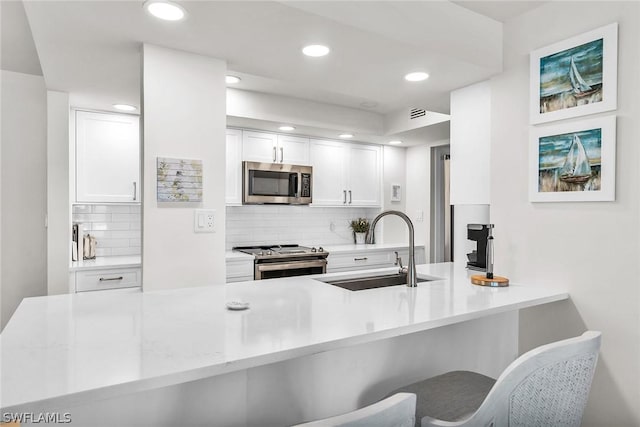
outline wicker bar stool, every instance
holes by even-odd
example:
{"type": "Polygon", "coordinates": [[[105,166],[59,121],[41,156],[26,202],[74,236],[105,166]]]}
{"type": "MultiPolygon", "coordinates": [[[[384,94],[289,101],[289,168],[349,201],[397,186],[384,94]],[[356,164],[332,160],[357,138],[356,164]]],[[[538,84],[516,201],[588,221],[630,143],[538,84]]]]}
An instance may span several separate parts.
{"type": "Polygon", "coordinates": [[[587,331],[581,336],[541,346],[526,353],[513,362],[496,380],[474,372],[462,371],[451,372],[421,381],[396,390],[392,394],[403,392],[417,394],[416,426],[428,427],[435,426],[462,426],[485,427],[517,426],[536,427],[561,426],[580,426],[596,366],[601,340],[601,332],[587,331]]]}

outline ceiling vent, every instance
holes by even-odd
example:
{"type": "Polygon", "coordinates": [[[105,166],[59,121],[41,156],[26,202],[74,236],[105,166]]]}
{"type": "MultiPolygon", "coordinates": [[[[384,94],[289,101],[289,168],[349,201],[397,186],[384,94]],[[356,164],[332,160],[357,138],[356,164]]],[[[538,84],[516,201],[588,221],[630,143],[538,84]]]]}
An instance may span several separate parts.
{"type": "Polygon", "coordinates": [[[418,108],[414,108],[410,110],[410,120],[411,120],[426,116],[426,110],[418,108]]]}

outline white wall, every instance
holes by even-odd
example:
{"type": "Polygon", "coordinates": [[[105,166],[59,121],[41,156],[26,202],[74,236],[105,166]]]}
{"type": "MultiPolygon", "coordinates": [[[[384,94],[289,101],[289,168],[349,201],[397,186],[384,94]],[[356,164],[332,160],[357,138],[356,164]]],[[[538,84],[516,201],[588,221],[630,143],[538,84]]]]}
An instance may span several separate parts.
{"type": "Polygon", "coordinates": [[[450,152],[451,156],[450,171],[451,190],[450,195],[452,205],[468,204],[489,204],[489,174],[491,166],[490,155],[491,93],[490,82],[485,81],[451,92],[450,152]]]}
{"type": "Polygon", "coordinates": [[[70,174],[69,165],[69,118],[70,114],[69,97],[67,93],[52,91],[47,91],[47,215],[48,219],[47,238],[47,286],[49,295],[68,293],[69,284],[70,237],[71,233],[69,224],[70,214],[69,197],[69,178],[70,174]]]}
{"type": "Polygon", "coordinates": [[[406,151],[406,212],[413,222],[415,230],[415,243],[425,245],[425,259],[430,260],[430,198],[431,176],[431,147],[425,145],[409,147],[406,151]],[[422,221],[419,221],[419,214],[422,214],[422,221]]]}
{"type": "Polygon", "coordinates": [[[490,158],[491,138],[491,87],[489,81],[484,81],[451,92],[450,199],[454,209],[452,228],[453,238],[453,260],[467,263],[466,253],[472,252],[476,245],[467,239],[467,225],[471,223],[489,223],[490,175],[492,162],[490,158]]]}
{"type": "MultiPolygon", "coordinates": [[[[407,213],[406,209],[407,197],[407,187],[406,174],[407,168],[406,155],[407,149],[398,147],[388,146],[382,146],[383,162],[383,210],[398,210],[407,213]],[[391,202],[391,188],[392,184],[399,184],[401,187],[401,202],[391,202]]],[[[390,243],[408,243],[408,228],[402,219],[394,216],[388,216],[383,218],[377,227],[383,225],[382,239],[378,239],[379,242],[390,243]]]]}
{"type": "Polygon", "coordinates": [[[45,225],[46,207],[47,131],[47,104],[45,84],[43,77],[12,72],[1,70],[1,119],[2,123],[1,136],[2,163],[0,180],[2,203],[2,214],[0,226],[2,230],[2,264],[0,268],[2,287],[2,326],[3,328],[23,298],[33,296],[47,295],[47,245],[45,225]]]}
{"type": "Polygon", "coordinates": [[[496,273],[509,277],[512,282],[527,282],[567,288],[571,301],[523,310],[520,317],[520,352],[525,351],[540,344],[580,334],[587,329],[600,330],[603,334],[601,354],[584,420],[584,426],[639,426],[640,422],[640,298],[639,272],[640,195],[638,191],[640,155],[640,86],[638,77],[640,73],[640,2],[579,2],[579,13],[574,2],[548,2],[520,17],[507,22],[504,28],[504,73],[492,79],[492,132],[491,159],[494,166],[491,171],[491,216],[496,225],[496,273]],[[618,91],[617,129],[616,202],[591,203],[529,203],[528,190],[529,72],[528,52],[613,22],[619,22],[618,91]]]}
{"type": "Polygon", "coordinates": [[[215,59],[145,44],[143,50],[143,171],[144,181],[143,204],[143,288],[146,290],[225,283],[225,131],[226,123],[225,84],[226,62],[215,59]],[[176,203],[159,205],[156,200],[156,157],[199,159],[203,161],[203,202],[195,204],[176,203]],[[216,233],[194,233],[194,212],[196,208],[216,209],[216,233]]]}
{"type": "Polygon", "coordinates": [[[348,130],[357,134],[365,134],[380,135],[384,133],[383,124],[384,117],[380,114],[359,109],[344,107],[283,96],[235,89],[227,89],[227,114],[231,116],[278,122],[329,129],[339,129],[348,130]]]}

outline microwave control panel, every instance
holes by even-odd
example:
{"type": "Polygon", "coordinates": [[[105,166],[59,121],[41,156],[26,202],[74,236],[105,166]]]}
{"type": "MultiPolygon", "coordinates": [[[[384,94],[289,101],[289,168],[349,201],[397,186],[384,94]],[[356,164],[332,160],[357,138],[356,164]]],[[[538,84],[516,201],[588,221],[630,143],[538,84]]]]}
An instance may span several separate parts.
{"type": "Polygon", "coordinates": [[[306,173],[302,173],[301,176],[301,197],[305,198],[311,197],[311,174],[306,173]]]}

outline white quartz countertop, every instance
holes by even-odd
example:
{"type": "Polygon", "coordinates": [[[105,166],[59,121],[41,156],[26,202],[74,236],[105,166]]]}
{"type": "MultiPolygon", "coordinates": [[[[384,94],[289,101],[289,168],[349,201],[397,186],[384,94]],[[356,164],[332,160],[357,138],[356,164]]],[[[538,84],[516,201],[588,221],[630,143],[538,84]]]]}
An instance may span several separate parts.
{"type": "Polygon", "coordinates": [[[245,259],[250,260],[254,260],[255,257],[252,255],[240,252],[229,250],[231,251],[226,251],[225,256],[226,260],[240,260],[245,259]]]}
{"type": "Polygon", "coordinates": [[[91,260],[73,261],[70,266],[70,271],[93,270],[116,268],[141,267],[141,255],[133,255],[131,256],[109,256],[97,257],[91,260]]]}
{"type": "MultiPolygon", "coordinates": [[[[409,247],[405,244],[391,243],[385,244],[353,244],[335,245],[323,246],[324,250],[330,253],[341,253],[369,251],[379,251],[397,249],[406,249],[409,247]]],[[[236,259],[254,259],[254,256],[245,253],[229,250],[231,251],[226,251],[225,256],[227,260],[236,259]]],[[[416,248],[424,248],[424,245],[416,245],[416,248]]]]}
{"type": "MultiPolygon", "coordinates": [[[[418,276],[441,279],[422,283],[416,288],[397,286],[353,292],[314,280],[317,276],[306,276],[151,292],[93,292],[24,299],[2,333],[0,383],[3,409],[31,403],[70,404],[172,385],[306,355],[447,325],[498,313],[565,299],[569,296],[562,290],[544,288],[533,284],[514,284],[506,288],[485,288],[470,284],[467,271],[461,266],[446,263],[418,266],[418,276]],[[251,308],[245,311],[227,311],[225,302],[233,300],[249,301],[251,308]]],[[[325,275],[335,277],[362,275],[363,271],[325,275]]],[[[376,271],[394,272],[393,268],[376,271]]]]}
{"type": "MultiPolygon", "coordinates": [[[[379,251],[395,249],[408,249],[408,244],[388,243],[386,244],[357,244],[335,245],[331,245],[323,247],[328,253],[350,252],[373,251],[379,251]]],[[[415,248],[424,248],[424,245],[416,245],[415,248]]]]}

